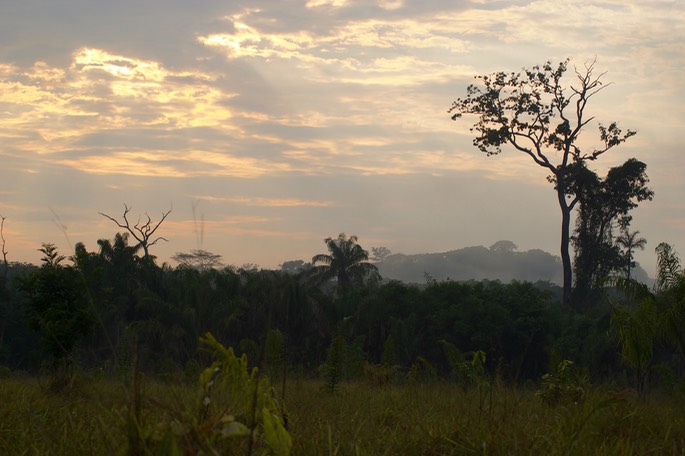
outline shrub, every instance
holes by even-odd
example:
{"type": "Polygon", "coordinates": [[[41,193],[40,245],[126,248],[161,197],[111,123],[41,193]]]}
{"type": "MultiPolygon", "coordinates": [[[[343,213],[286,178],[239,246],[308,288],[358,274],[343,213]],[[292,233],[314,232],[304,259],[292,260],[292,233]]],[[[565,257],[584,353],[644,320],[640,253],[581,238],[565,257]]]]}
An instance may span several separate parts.
{"type": "Polygon", "coordinates": [[[154,400],[148,401],[157,407],[152,413],[163,415],[154,417],[154,425],[149,414],[140,412],[143,404],[138,380],[133,380],[134,398],[124,422],[128,439],[128,454],[251,454],[253,449],[262,454],[289,455],[292,447],[292,440],[284,425],[282,408],[277,401],[267,376],[260,374],[257,368],[249,369],[246,355],[237,358],[232,348],[226,348],[207,332],[199,341],[203,349],[212,354],[214,361],[199,376],[200,394],[197,405],[198,409],[190,411],[166,406],[154,400]]]}
{"type": "Polygon", "coordinates": [[[540,398],[542,402],[549,406],[565,405],[580,402],[584,394],[584,386],[587,386],[588,382],[587,378],[581,374],[572,361],[568,360],[562,360],[557,367],[556,372],[543,375],[541,379],[542,381],[541,388],[536,392],[536,396],[540,398]]]}

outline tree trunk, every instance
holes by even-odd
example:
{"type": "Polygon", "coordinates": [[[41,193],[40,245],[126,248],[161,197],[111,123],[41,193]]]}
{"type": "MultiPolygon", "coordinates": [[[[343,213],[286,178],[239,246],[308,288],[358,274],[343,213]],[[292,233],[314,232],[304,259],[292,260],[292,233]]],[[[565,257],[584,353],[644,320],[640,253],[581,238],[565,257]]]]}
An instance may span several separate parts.
{"type": "Polygon", "coordinates": [[[572,264],[570,254],[570,230],[571,212],[566,199],[565,186],[561,179],[557,186],[558,199],[562,214],[560,252],[562,261],[563,273],[563,304],[571,307],[572,279],[572,264]]]}

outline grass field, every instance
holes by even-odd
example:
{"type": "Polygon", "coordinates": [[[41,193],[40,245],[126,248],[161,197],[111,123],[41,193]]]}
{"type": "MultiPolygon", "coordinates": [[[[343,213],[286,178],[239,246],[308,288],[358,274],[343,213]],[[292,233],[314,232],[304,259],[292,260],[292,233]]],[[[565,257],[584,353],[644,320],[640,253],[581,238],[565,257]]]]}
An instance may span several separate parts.
{"type": "MultiPolygon", "coordinates": [[[[652,396],[640,401],[631,394],[591,389],[581,403],[555,407],[547,407],[535,396],[534,391],[497,386],[481,395],[477,388],[467,392],[446,382],[423,385],[376,386],[366,382],[343,383],[335,394],[325,390],[323,380],[293,379],[287,384],[285,400],[293,455],[461,455],[476,454],[499,455],[527,454],[540,455],[656,455],[685,454],[685,409],[681,400],[669,400],[652,396]]],[[[60,394],[44,392],[36,378],[11,378],[0,380],[0,455],[96,455],[127,454],[130,433],[126,419],[132,399],[131,390],[124,382],[80,375],[73,386],[60,394]]],[[[147,381],[141,386],[140,415],[148,433],[153,434],[160,423],[193,415],[199,396],[198,386],[147,381]]]]}

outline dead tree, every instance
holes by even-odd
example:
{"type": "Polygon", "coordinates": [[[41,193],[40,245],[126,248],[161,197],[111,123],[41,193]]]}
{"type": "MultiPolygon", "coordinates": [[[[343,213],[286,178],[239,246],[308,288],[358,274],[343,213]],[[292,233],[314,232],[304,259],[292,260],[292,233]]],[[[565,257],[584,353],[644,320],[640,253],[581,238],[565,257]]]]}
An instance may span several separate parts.
{"type": "Polygon", "coordinates": [[[154,224],[149,216],[146,212],[147,221],[141,224],[140,216],[133,227],[127,217],[131,209],[125,204],[125,209],[123,215],[123,222],[122,222],[105,213],[99,212],[99,214],[114,222],[117,226],[124,229],[139,242],[137,244],[143,248],[145,260],[149,258],[149,248],[161,240],[168,242],[168,240],[162,236],[154,237],[155,232],[171,212],[172,208],[166,212],[162,212],[162,216],[160,220],[154,224]]]}
{"type": "Polygon", "coordinates": [[[6,217],[1,215],[0,216],[0,228],[1,250],[3,258],[3,273],[0,277],[0,347],[3,346],[5,332],[8,319],[7,316],[10,303],[6,288],[7,284],[8,268],[8,264],[5,238],[4,235],[4,224],[6,217]],[[9,300],[5,303],[5,299],[9,300]]]}
{"type": "Polygon", "coordinates": [[[4,272],[3,277],[7,278],[8,270],[8,263],[7,256],[8,252],[6,250],[6,244],[4,236],[4,224],[6,217],[1,215],[0,216],[0,231],[1,247],[1,251],[3,258],[3,262],[4,272]]]}

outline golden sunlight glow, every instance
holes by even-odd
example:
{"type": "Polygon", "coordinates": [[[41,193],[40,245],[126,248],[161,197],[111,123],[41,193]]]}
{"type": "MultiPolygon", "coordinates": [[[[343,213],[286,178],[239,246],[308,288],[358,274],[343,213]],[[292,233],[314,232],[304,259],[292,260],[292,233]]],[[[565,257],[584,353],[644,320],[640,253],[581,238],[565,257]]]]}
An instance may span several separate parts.
{"type": "MultiPolygon", "coordinates": [[[[374,58],[374,50],[399,48],[432,49],[454,52],[464,52],[465,45],[442,29],[438,30],[419,20],[384,21],[375,19],[350,22],[338,28],[331,29],[327,35],[316,36],[304,31],[289,33],[264,33],[246,23],[247,17],[241,14],[239,22],[234,16],[234,32],[230,34],[215,34],[197,38],[205,46],[224,48],[230,58],[293,59],[301,62],[301,78],[322,82],[334,81],[359,84],[411,85],[429,81],[438,81],[464,74],[472,75],[472,70],[464,71],[465,67],[433,60],[426,60],[417,55],[400,55],[392,57],[374,58]]],[[[386,6],[394,8],[397,2],[386,2],[386,6]]]]}
{"type": "MultiPolygon", "coordinates": [[[[237,94],[225,92],[213,86],[214,76],[197,71],[174,72],[168,70],[158,63],[109,53],[101,49],[83,48],[74,53],[72,64],[64,69],[50,66],[41,61],[26,69],[6,64],[0,65],[0,138],[24,138],[14,146],[29,153],[47,154],[80,149],[79,140],[94,134],[128,128],[147,128],[148,136],[161,135],[173,128],[210,127],[244,136],[238,128],[229,122],[234,115],[226,102],[237,94]]],[[[122,151],[114,145],[101,145],[101,149],[109,149],[114,152],[104,160],[97,155],[84,154],[76,158],[63,158],[60,163],[89,173],[102,174],[108,173],[153,176],[184,176],[189,173],[167,163],[159,164],[157,155],[122,151]],[[155,166],[146,166],[155,161],[155,166]]],[[[210,155],[197,161],[214,168],[211,173],[242,176],[259,176],[274,168],[266,164],[260,165],[254,161],[225,157],[218,159],[210,155]]]]}
{"type": "Polygon", "coordinates": [[[254,178],[289,170],[288,164],[282,164],[256,159],[252,157],[238,157],[223,153],[219,153],[204,151],[195,151],[182,154],[186,160],[193,162],[213,165],[211,170],[200,173],[215,176],[226,176],[248,178],[254,178]]]}
{"type": "Polygon", "coordinates": [[[158,152],[144,151],[113,151],[104,156],[85,156],[77,158],[58,160],[58,163],[92,174],[124,174],[138,176],[173,177],[188,177],[204,175],[211,176],[223,176],[243,178],[253,178],[291,170],[289,165],[260,160],[250,157],[236,157],[228,154],[203,151],[163,151],[158,152]],[[193,166],[187,166],[190,162],[193,166]]]}
{"type": "Polygon", "coordinates": [[[400,8],[404,6],[404,0],[382,0],[378,3],[380,7],[386,10],[395,10],[400,8]]]}
{"type": "Polygon", "coordinates": [[[149,81],[163,81],[168,73],[156,62],[150,62],[114,55],[102,50],[89,48],[83,48],[74,53],[72,68],[82,72],[95,71],[102,71],[117,77],[128,79],[139,79],[149,81]]]}
{"type": "MultiPolygon", "coordinates": [[[[203,217],[201,221],[201,229],[205,237],[230,234],[235,235],[247,235],[263,237],[280,237],[285,236],[292,237],[293,233],[284,231],[280,229],[269,229],[282,219],[278,217],[259,215],[234,215],[220,219],[208,219],[203,217]],[[269,228],[259,228],[267,225],[269,228]]],[[[194,218],[179,221],[173,220],[165,221],[165,226],[169,231],[173,232],[177,235],[183,234],[195,237],[198,232],[198,220],[194,218]]],[[[217,198],[213,196],[200,196],[193,199],[215,203],[224,203],[228,200],[224,198],[217,198]]],[[[233,203],[242,204],[241,199],[237,197],[236,201],[228,201],[233,203]]],[[[303,205],[311,205],[310,202],[305,201],[303,205]]],[[[310,236],[308,232],[304,237],[307,238],[310,236]]],[[[246,204],[250,205],[249,200],[246,204]]],[[[292,200],[296,202],[299,200],[292,200]]]]}
{"type": "Polygon", "coordinates": [[[38,87],[27,85],[17,82],[6,82],[2,81],[0,84],[0,102],[6,103],[10,103],[18,105],[27,105],[40,104],[53,105],[62,103],[57,96],[38,87]]]}
{"type": "MultiPolygon", "coordinates": [[[[242,215],[238,215],[217,220],[212,220],[204,219],[202,222],[202,228],[205,233],[210,233],[214,236],[219,235],[248,235],[274,237],[291,236],[281,230],[273,230],[261,228],[257,228],[256,225],[263,225],[272,224],[280,219],[273,217],[242,215]]],[[[171,232],[193,236],[197,235],[197,220],[190,219],[180,221],[170,220],[165,221],[165,228],[171,232]]]]}
{"type": "Polygon", "coordinates": [[[292,198],[283,199],[275,198],[243,197],[238,197],[234,198],[226,198],[227,202],[249,206],[285,207],[300,207],[304,206],[309,207],[328,207],[335,206],[335,203],[331,202],[321,201],[303,200],[292,198]]]}
{"type": "Polygon", "coordinates": [[[75,168],[87,173],[100,175],[107,174],[122,174],[134,176],[159,177],[184,177],[185,174],[171,166],[158,163],[151,163],[147,162],[146,158],[134,153],[115,153],[109,154],[105,157],[95,156],[83,157],[76,159],[57,160],[58,163],[75,168]]]}

